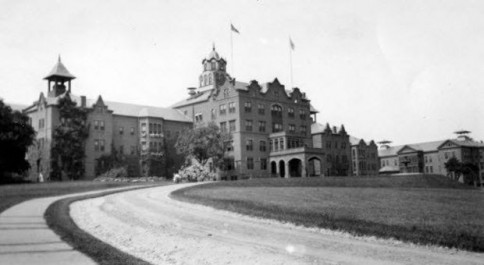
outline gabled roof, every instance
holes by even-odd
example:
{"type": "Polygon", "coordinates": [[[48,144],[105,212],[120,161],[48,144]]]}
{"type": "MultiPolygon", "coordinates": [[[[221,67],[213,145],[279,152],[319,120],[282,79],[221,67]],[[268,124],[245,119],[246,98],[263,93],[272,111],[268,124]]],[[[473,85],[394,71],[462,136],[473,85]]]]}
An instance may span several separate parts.
{"type": "Polygon", "coordinates": [[[404,150],[410,150],[412,152],[416,152],[421,151],[423,150],[417,149],[409,145],[405,145],[401,148],[399,148],[401,149],[397,151],[397,154],[401,154],[404,150]]]}
{"type": "Polygon", "coordinates": [[[51,71],[50,72],[44,79],[49,79],[52,77],[62,77],[66,79],[75,79],[76,77],[70,73],[61,61],[61,59],[59,55],[58,61],[51,71]]]}
{"type": "Polygon", "coordinates": [[[449,143],[449,142],[461,147],[484,147],[484,143],[477,142],[473,141],[462,141],[455,139],[450,139],[441,143],[438,147],[439,150],[441,148],[446,145],[445,144],[449,143]]]}
{"type": "Polygon", "coordinates": [[[439,146],[444,142],[446,141],[444,140],[439,140],[441,141],[436,141],[420,143],[404,145],[394,146],[384,149],[379,149],[378,152],[379,157],[394,156],[396,156],[399,151],[406,146],[410,147],[416,150],[426,152],[437,151],[439,146]]]}

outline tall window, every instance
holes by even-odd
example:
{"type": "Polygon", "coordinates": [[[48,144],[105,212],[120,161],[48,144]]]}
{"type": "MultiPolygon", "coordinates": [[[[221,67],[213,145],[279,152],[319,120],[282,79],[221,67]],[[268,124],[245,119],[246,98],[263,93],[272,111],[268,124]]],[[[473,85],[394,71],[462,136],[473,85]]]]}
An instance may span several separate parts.
{"type": "Polygon", "coordinates": [[[259,121],[259,132],[265,132],[266,130],[266,121],[259,121]]]}
{"type": "Polygon", "coordinates": [[[244,104],[244,108],[245,112],[250,113],[252,109],[252,106],[251,102],[245,102],[244,104]]]}
{"type": "Polygon", "coordinates": [[[265,106],[262,104],[258,104],[258,114],[263,115],[265,114],[265,106]]]}
{"type": "Polygon", "coordinates": [[[219,106],[219,114],[221,115],[225,115],[226,113],[226,106],[227,105],[223,104],[219,106]]]}
{"type": "Polygon", "coordinates": [[[299,113],[300,119],[305,120],[306,118],[306,111],[301,109],[300,108],[299,113]]]}
{"type": "Polygon", "coordinates": [[[247,160],[247,169],[252,170],[254,169],[254,161],[252,157],[248,157],[247,160]]]}
{"type": "Polygon", "coordinates": [[[236,129],[236,125],[235,120],[230,120],[229,123],[229,132],[234,132],[236,129]]]}
{"type": "Polygon", "coordinates": [[[235,103],[236,102],[230,102],[229,105],[229,113],[234,113],[236,112],[235,103]]]}
{"type": "Polygon", "coordinates": [[[226,141],[225,143],[225,147],[227,152],[230,152],[234,150],[233,143],[233,141],[226,141]]]}
{"type": "Polygon", "coordinates": [[[99,151],[99,140],[94,140],[94,149],[95,151],[99,151]]]}
{"type": "Polygon", "coordinates": [[[267,170],[267,159],[265,158],[261,158],[260,161],[260,169],[263,170],[267,170]]]}
{"type": "Polygon", "coordinates": [[[203,120],[203,115],[200,113],[199,113],[195,115],[195,122],[198,123],[202,122],[203,120]]]}
{"type": "Polygon", "coordinates": [[[100,121],[100,130],[105,130],[105,122],[104,121],[100,121]]]}
{"type": "Polygon", "coordinates": [[[120,126],[122,127],[119,127],[119,134],[122,135],[124,134],[124,127],[120,126]]]}
{"type": "Polygon", "coordinates": [[[280,123],[275,122],[274,124],[273,122],[273,132],[278,132],[282,131],[283,127],[282,129],[282,124],[280,123]]]}
{"type": "Polygon", "coordinates": [[[99,129],[99,122],[100,121],[96,120],[94,122],[94,129],[97,130],[99,129]]]}
{"type": "Polygon", "coordinates": [[[249,151],[253,151],[253,140],[249,139],[247,140],[246,141],[246,150],[249,151]]]}
{"type": "Polygon", "coordinates": [[[293,118],[294,118],[295,114],[294,116],[294,108],[288,108],[288,117],[293,118]]]}
{"type": "Polygon", "coordinates": [[[260,141],[259,146],[260,151],[262,152],[266,152],[266,142],[264,141],[260,141]]]}
{"type": "Polygon", "coordinates": [[[289,124],[289,132],[291,133],[295,133],[295,125],[293,124],[289,124]]]}
{"type": "Polygon", "coordinates": [[[284,146],[284,138],[281,138],[279,142],[280,144],[280,150],[284,150],[285,149],[284,146]]]}
{"type": "Polygon", "coordinates": [[[252,131],[253,127],[253,123],[252,120],[246,120],[245,123],[245,127],[246,131],[252,131]]]}
{"type": "Polygon", "coordinates": [[[132,127],[130,129],[130,134],[133,135],[135,134],[135,129],[136,128],[132,127]]]}
{"type": "Polygon", "coordinates": [[[103,152],[105,149],[105,140],[100,140],[99,143],[99,150],[103,152]]]}
{"type": "Polygon", "coordinates": [[[301,125],[300,127],[300,131],[302,135],[306,135],[307,133],[307,129],[306,125],[301,125]]]}
{"type": "Polygon", "coordinates": [[[227,132],[227,123],[225,122],[221,122],[220,125],[220,131],[223,132],[227,132]]]}
{"type": "Polygon", "coordinates": [[[278,105],[272,105],[271,110],[271,115],[275,117],[282,117],[282,107],[278,105]]]}

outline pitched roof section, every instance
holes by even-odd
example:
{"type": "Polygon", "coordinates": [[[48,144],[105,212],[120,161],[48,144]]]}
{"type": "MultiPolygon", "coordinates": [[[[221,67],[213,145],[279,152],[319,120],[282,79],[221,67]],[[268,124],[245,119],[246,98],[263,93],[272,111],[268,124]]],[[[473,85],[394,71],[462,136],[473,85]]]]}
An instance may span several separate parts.
{"type": "MultiPolygon", "coordinates": [[[[190,118],[186,116],[180,111],[175,109],[158,107],[125,103],[116,102],[110,101],[103,101],[104,105],[106,105],[109,110],[113,111],[113,115],[127,116],[136,117],[155,117],[162,118],[166,120],[185,122],[193,122],[190,118]]],[[[53,105],[57,104],[59,98],[63,97],[67,94],[65,93],[54,98],[46,98],[48,105],[53,105]]],[[[90,108],[94,105],[100,100],[102,101],[102,97],[98,97],[96,100],[92,99],[86,99],[86,107],[90,108]]],[[[81,97],[76,95],[70,94],[71,99],[79,106],[81,105],[81,97]]],[[[36,104],[29,107],[29,111],[37,108],[36,104]]]]}
{"type": "Polygon", "coordinates": [[[170,108],[174,108],[181,107],[197,103],[207,101],[209,98],[211,94],[211,90],[206,90],[208,91],[201,92],[193,97],[190,97],[186,99],[180,101],[170,106],[170,108]]]}
{"type": "Polygon", "coordinates": [[[49,79],[52,77],[62,77],[66,79],[75,79],[76,77],[70,73],[61,61],[61,59],[59,55],[58,61],[51,71],[50,72],[44,79],[49,79]]]}
{"type": "Polygon", "coordinates": [[[405,147],[409,147],[419,151],[427,152],[436,151],[438,150],[438,147],[446,140],[442,140],[440,141],[436,141],[413,144],[395,146],[384,149],[379,149],[378,152],[379,157],[394,156],[396,156],[399,151],[403,148],[405,147]]]}

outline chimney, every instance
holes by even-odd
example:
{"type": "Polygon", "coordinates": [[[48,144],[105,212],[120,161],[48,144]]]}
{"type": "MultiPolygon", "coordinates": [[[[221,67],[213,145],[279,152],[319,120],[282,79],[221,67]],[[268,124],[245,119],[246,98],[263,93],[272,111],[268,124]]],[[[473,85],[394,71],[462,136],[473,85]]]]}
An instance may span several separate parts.
{"type": "Polygon", "coordinates": [[[81,96],[81,107],[84,108],[86,107],[86,96],[81,96]]]}

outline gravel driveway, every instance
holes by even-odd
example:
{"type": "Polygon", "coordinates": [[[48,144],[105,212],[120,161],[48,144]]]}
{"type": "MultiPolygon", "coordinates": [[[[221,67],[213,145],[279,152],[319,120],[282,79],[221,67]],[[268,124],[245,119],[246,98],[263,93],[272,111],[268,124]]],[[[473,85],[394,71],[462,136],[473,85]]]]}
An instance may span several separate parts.
{"type": "Polygon", "coordinates": [[[203,206],[184,203],[170,199],[169,194],[174,190],[191,184],[183,184],[130,191],[78,202],[71,205],[71,215],[78,226],[100,239],[124,251],[154,264],[484,264],[484,254],[452,250],[435,247],[422,247],[390,240],[381,240],[373,238],[354,237],[344,233],[318,229],[309,229],[279,222],[248,217],[203,206]]]}

